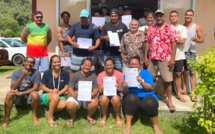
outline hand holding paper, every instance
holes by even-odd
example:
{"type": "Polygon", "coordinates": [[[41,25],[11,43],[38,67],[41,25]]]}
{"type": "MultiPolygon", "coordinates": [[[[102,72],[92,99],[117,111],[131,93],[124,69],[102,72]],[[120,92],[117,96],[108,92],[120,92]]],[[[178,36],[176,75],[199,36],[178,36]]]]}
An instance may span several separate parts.
{"type": "Polygon", "coordinates": [[[91,101],[92,86],[92,81],[79,81],[78,84],[78,98],[76,98],[80,101],[91,101]]]}
{"type": "Polygon", "coordinates": [[[88,49],[91,45],[92,47],[92,39],[90,38],[77,38],[77,44],[78,44],[80,49],[88,49]]]}
{"type": "Polygon", "coordinates": [[[125,68],[124,72],[125,76],[125,80],[128,84],[129,87],[137,87],[139,83],[137,80],[138,72],[138,68],[125,68]]]}
{"type": "Polygon", "coordinates": [[[116,77],[103,77],[103,84],[104,88],[103,93],[105,96],[112,96],[116,95],[116,88],[117,90],[116,85],[116,77]]]}

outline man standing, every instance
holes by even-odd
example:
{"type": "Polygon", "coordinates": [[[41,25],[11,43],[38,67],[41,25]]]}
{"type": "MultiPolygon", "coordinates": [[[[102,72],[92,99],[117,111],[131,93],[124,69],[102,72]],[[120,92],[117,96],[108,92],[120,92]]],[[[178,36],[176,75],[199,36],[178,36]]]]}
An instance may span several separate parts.
{"type": "Polygon", "coordinates": [[[47,24],[43,23],[42,24],[43,14],[41,11],[37,11],[32,15],[34,15],[33,20],[34,18],[34,22],[27,24],[22,31],[21,36],[21,40],[27,44],[27,56],[33,56],[35,59],[34,69],[39,69],[39,65],[40,66],[40,70],[41,72],[45,72],[49,67],[48,52],[47,48],[50,43],[52,39],[52,35],[50,27],[47,24]]]}
{"type": "Polygon", "coordinates": [[[64,57],[71,57],[73,49],[72,45],[67,41],[66,37],[68,34],[71,27],[70,23],[69,25],[70,13],[66,11],[65,11],[61,13],[61,17],[63,21],[63,24],[58,27],[57,30],[57,37],[58,39],[61,52],[61,56],[64,57]]]}
{"type": "Polygon", "coordinates": [[[111,22],[107,24],[104,25],[101,32],[101,39],[105,41],[106,41],[106,43],[103,47],[104,60],[108,58],[110,58],[114,60],[115,62],[115,66],[118,70],[122,70],[122,61],[119,50],[119,46],[110,46],[109,38],[108,33],[109,31],[113,33],[117,33],[120,41],[123,35],[128,32],[127,26],[124,24],[120,22],[118,22],[118,18],[119,14],[117,9],[112,9],[110,12],[110,16],[111,22]]]}
{"type": "Polygon", "coordinates": [[[145,35],[143,31],[138,31],[139,26],[139,22],[136,20],[132,20],[130,23],[130,30],[129,32],[124,34],[122,38],[121,43],[119,50],[120,53],[121,51],[121,56],[123,64],[123,70],[129,67],[129,62],[130,58],[134,57],[135,56],[139,56],[142,63],[141,64],[143,63],[144,52],[145,42],[145,35]]]}
{"type": "MultiPolygon", "coordinates": [[[[71,28],[71,29],[67,37],[69,43],[72,44],[73,48],[73,51],[71,63],[71,71],[70,76],[75,72],[80,70],[82,60],[88,57],[89,58],[94,59],[93,56],[93,50],[96,50],[97,46],[98,48],[100,44],[100,36],[98,28],[94,24],[89,22],[89,12],[85,9],[83,9],[80,13],[80,22],[75,23],[71,28]],[[85,49],[79,48],[79,44],[77,44],[77,40],[80,39],[85,39],[92,40],[92,46],[91,46],[87,49],[85,49]],[[72,37],[75,37],[75,40],[72,39],[72,37]]],[[[94,64],[91,69],[91,71],[94,71],[95,69],[94,64]]]]}
{"type": "Polygon", "coordinates": [[[176,45],[177,35],[174,26],[165,22],[165,16],[163,10],[158,9],[155,13],[155,16],[156,24],[154,24],[150,27],[149,28],[146,37],[146,44],[144,57],[145,63],[146,66],[150,66],[148,68],[150,72],[154,79],[154,81],[159,70],[162,77],[164,81],[164,89],[167,95],[168,99],[167,105],[170,110],[170,112],[174,112],[176,109],[172,102],[172,87],[171,83],[173,80],[172,70],[174,66],[175,62],[176,45]],[[149,54],[149,60],[148,57],[148,52],[149,54]]]}
{"type": "Polygon", "coordinates": [[[32,69],[33,65],[35,64],[35,60],[33,57],[29,56],[27,56],[24,61],[24,66],[23,68],[16,71],[12,74],[11,83],[11,87],[10,85],[11,90],[7,93],[4,104],[5,109],[5,113],[4,120],[2,127],[5,128],[6,128],[9,122],[9,118],[10,114],[13,104],[18,105],[16,104],[25,103],[31,104],[32,110],[32,117],[34,125],[38,125],[40,122],[37,117],[36,115],[37,113],[39,102],[39,95],[37,92],[40,85],[41,79],[40,73],[38,70],[32,69]]]}
{"type": "Polygon", "coordinates": [[[175,59],[174,73],[174,80],[177,90],[177,94],[176,98],[183,102],[187,102],[186,101],[181,95],[181,84],[182,74],[184,67],[185,54],[184,49],[185,45],[184,44],[187,38],[187,28],[182,25],[178,24],[179,16],[179,15],[177,11],[171,11],[169,17],[170,21],[173,26],[175,26],[177,35],[178,35],[178,39],[176,43],[177,43],[177,47],[175,59]]]}
{"type": "MultiPolygon", "coordinates": [[[[203,33],[202,28],[201,26],[192,22],[192,20],[194,16],[194,11],[190,9],[185,12],[185,21],[184,25],[187,29],[187,33],[188,37],[185,43],[185,53],[186,57],[185,64],[185,74],[186,72],[187,71],[189,71],[190,75],[190,77],[191,89],[194,90],[196,86],[196,75],[194,71],[192,69],[188,64],[187,61],[191,59],[194,60],[196,59],[196,55],[195,44],[198,43],[203,43],[204,41],[203,33]]],[[[196,102],[197,100],[196,95],[192,93],[190,96],[191,101],[196,102]]],[[[186,85],[186,75],[185,75],[184,80],[184,86],[183,93],[185,93],[187,92],[186,85]]]]}

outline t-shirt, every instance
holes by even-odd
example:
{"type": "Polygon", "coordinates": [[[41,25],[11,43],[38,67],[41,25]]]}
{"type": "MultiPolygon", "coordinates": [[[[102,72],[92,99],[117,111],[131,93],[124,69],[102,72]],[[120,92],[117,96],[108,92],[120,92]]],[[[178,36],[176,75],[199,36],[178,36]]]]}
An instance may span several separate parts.
{"type": "MultiPolygon", "coordinates": [[[[153,90],[148,91],[148,90],[143,89],[142,85],[139,83],[138,87],[128,87],[129,93],[130,94],[135,94],[140,98],[144,98],[150,95],[156,99],[158,102],[158,98],[155,94],[153,90]]],[[[154,84],[153,79],[151,75],[148,70],[142,69],[139,74],[139,75],[143,80],[144,82],[150,84],[153,88],[154,84]]]]}
{"type": "MultiPolygon", "coordinates": [[[[91,45],[95,45],[95,41],[99,38],[100,38],[100,36],[99,32],[98,27],[93,24],[94,23],[89,23],[89,24],[85,26],[86,25],[81,25],[81,23],[79,22],[77,23],[75,23],[71,28],[68,35],[71,37],[74,35],[75,35],[75,42],[77,42],[77,38],[91,38],[93,40],[93,44],[91,45]]],[[[92,51],[89,51],[86,49],[73,48],[73,53],[78,56],[91,56],[93,55],[92,51]]]]}
{"type": "MultiPolygon", "coordinates": [[[[117,32],[119,37],[120,42],[122,37],[125,33],[129,32],[128,31],[127,26],[124,24],[120,22],[119,23],[117,26],[114,26],[110,23],[104,25],[101,32],[101,36],[105,36],[109,34],[106,34],[109,32],[107,31],[117,32]]],[[[120,46],[113,47],[112,45],[110,48],[110,44],[109,41],[106,41],[106,44],[104,45],[102,49],[103,49],[103,54],[105,55],[109,55],[120,56],[120,52],[118,51],[119,47],[120,46]]]]}
{"type": "MultiPolygon", "coordinates": [[[[181,60],[185,59],[185,49],[184,51],[185,47],[185,43],[183,44],[177,44],[176,55],[175,56],[175,60],[181,60]]],[[[175,27],[176,28],[176,32],[179,37],[182,38],[186,38],[187,40],[187,31],[186,27],[182,25],[177,25],[179,26],[175,27]]]]}
{"type": "Polygon", "coordinates": [[[49,26],[48,25],[43,23],[39,25],[38,26],[34,24],[34,22],[30,23],[29,22],[26,26],[27,30],[28,30],[27,45],[27,56],[39,57],[43,57],[48,56],[47,45],[48,45],[47,42],[47,38],[49,30],[49,26]]]}
{"type": "MultiPolygon", "coordinates": [[[[32,69],[31,74],[25,76],[22,80],[18,88],[18,91],[25,91],[33,87],[34,84],[40,84],[41,82],[41,76],[39,71],[38,70],[32,69]]],[[[12,83],[17,81],[18,79],[22,73],[22,69],[20,69],[18,70],[14,72],[13,71],[12,77],[11,79],[12,83]]]]}
{"type": "MultiPolygon", "coordinates": [[[[65,41],[66,42],[62,42],[64,46],[64,50],[65,52],[69,52],[73,50],[73,48],[71,44],[69,42],[65,41]]],[[[61,28],[62,32],[61,33],[63,38],[66,38],[71,28],[71,25],[68,29],[64,29],[61,25],[61,28]]]]}
{"type": "MultiPolygon", "coordinates": [[[[116,77],[116,83],[118,84],[123,82],[123,74],[120,72],[116,70],[114,70],[113,76],[110,77],[116,77]]],[[[98,75],[98,76],[97,80],[98,84],[103,84],[103,77],[109,77],[111,76],[107,76],[106,72],[104,71],[102,72],[98,75]]]]}
{"type": "Polygon", "coordinates": [[[145,18],[143,18],[145,17],[141,18],[138,20],[141,27],[147,25],[147,22],[145,18]]]}
{"type": "Polygon", "coordinates": [[[92,81],[92,90],[95,89],[99,88],[98,87],[97,82],[97,78],[95,74],[91,73],[87,76],[82,75],[81,71],[77,71],[79,72],[74,73],[70,79],[69,83],[69,87],[73,88],[74,90],[78,90],[78,81],[92,81]]]}
{"type": "MultiPolygon", "coordinates": [[[[50,70],[45,71],[42,79],[42,84],[46,84],[46,86],[50,89],[54,89],[54,85],[55,85],[55,88],[58,89],[58,85],[59,77],[55,78],[54,79],[54,84],[53,82],[53,76],[52,69],[48,69],[50,70]]],[[[69,73],[67,71],[63,70],[61,70],[60,76],[60,80],[59,91],[63,89],[65,85],[68,85],[69,81],[69,73]]]]}

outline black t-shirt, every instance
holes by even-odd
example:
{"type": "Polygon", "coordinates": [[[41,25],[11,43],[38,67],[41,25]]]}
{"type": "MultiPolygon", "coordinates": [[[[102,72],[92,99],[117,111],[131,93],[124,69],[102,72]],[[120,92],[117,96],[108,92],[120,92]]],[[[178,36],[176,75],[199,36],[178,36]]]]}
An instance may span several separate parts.
{"type": "MultiPolygon", "coordinates": [[[[77,42],[77,38],[91,38],[93,40],[93,44],[91,45],[95,45],[95,41],[99,38],[100,38],[100,36],[99,32],[98,27],[96,27],[93,23],[89,23],[89,24],[85,26],[81,25],[81,23],[79,22],[77,23],[72,26],[68,35],[71,37],[74,35],[75,35],[75,42],[77,42]]],[[[73,48],[73,53],[78,56],[91,56],[93,55],[92,51],[89,51],[86,49],[73,48]]]]}
{"type": "MultiPolygon", "coordinates": [[[[110,23],[104,25],[101,32],[101,36],[109,35],[108,34],[107,35],[108,31],[117,32],[119,37],[120,42],[122,37],[125,33],[129,32],[128,31],[127,26],[124,24],[120,22],[119,23],[117,26],[114,26],[110,23]]],[[[121,54],[118,52],[119,48],[118,46],[116,47],[111,46],[110,48],[110,44],[109,41],[106,41],[105,45],[103,45],[102,50],[103,50],[103,54],[106,55],[113,55],[118,56],[121,54]]]]}

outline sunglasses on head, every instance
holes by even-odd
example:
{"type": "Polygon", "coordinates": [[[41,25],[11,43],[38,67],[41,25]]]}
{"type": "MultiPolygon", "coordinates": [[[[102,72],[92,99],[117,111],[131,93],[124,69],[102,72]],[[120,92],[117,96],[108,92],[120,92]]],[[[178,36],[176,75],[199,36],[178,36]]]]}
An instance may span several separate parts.
{"type": "Polygon", "coordinates": [[[36,16],[37,19],[41,18],[42,20],[43,18],[43,16],[36,16]]]}

